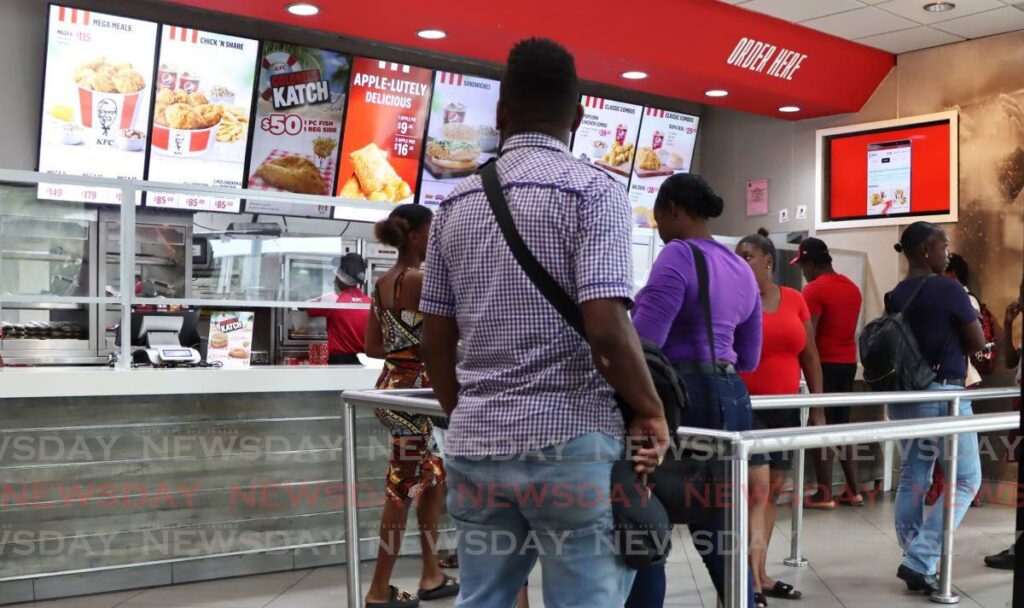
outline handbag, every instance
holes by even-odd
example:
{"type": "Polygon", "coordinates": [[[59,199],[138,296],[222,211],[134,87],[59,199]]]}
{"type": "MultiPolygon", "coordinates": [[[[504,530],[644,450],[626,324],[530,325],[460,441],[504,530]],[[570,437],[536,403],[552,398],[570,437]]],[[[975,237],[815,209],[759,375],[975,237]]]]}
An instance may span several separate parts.
{"type": "MultiPolygon", "coordinates": [[[[670,549],[671,521],[656,495],[649,492],[632,469],[631,462],[623,460],[613,464],[612,480],[613,494],[612,506],[617,552],[628,566],[638,569],[662,565],[666,562],[670,549]]],[[[481,167],[480,174],[488,201],[506,242],[517,262],[531,281],[570,326],[585,340],[586,336],[581,310],[572,299],[539,262],[526,245],[516,228],[500,183],[496,163],[492,161],[481,167]]],[[[678,425],[679,410],[685,403],[685,395],[668,361],[656,346],[649,344],[644,349],[648,365],[662,382],[664,390],[668,391],[664,405],[673,404],[669,427],[670,431],[678,425]]],[[[617,400],[625,418],[629,416],[627,407],[617,395],[617,400]]]]}

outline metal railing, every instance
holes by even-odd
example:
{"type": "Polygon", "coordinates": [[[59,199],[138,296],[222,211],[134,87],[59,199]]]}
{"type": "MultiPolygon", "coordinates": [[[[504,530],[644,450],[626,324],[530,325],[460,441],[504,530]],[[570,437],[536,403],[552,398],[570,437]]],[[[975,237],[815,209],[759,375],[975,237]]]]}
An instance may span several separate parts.
{"type": "MultiPolygon", "coordinates": [[[[948,479],[954,480],[957,473],[957,434],[1009,430],[1019,427],[1019,414],[1015,412],[958,417],[961,399],[980,400],[1016,397],[1019,393],[1017,388],[995,388],[971,391],[929,391],[886,393],[856,393],[753,397],[754,410],[824,407],[901,404],[944,401],[950,403],[950,415],[946,417],[739,432],[681,427],[676,432],[687,447],[724,458],[730,462],[728,483],[737,488],[747,488],[749,483],[749,455],[795,449],[802,461],[803,450],[930,437],[946,437],[947,462],[943,464],[948,479]]],[[[349,391],[343,394],[344,455],[347,504],[356,504],[355,436],[357,408],[387,408],[431,416],[444,415],[430,389],[349,391]]],[[[747,608],[748,554],[748,500],[745,492],[735,492],[728,511],[726,535],[732,543],[726,562],[725,608],[747,608]]],[[[938,592],[931,597],[936,603],[951,604],[959,602],[959,596],[952,591],[952,566],[954,491],[945,491],[943,504],[944,516],[938,592]]],[[[362,607],[361,565],[358,544],[347,541],[358,536],[358,512],[354,509],[346,509],[347,592],[349,608],[362,607]]],[[[802,494],[796,494],[799,506],[793,510],[802,514],[802,494]]],[[[794,514],[795,531],[799,531],[803,521],[794,514]]]]}

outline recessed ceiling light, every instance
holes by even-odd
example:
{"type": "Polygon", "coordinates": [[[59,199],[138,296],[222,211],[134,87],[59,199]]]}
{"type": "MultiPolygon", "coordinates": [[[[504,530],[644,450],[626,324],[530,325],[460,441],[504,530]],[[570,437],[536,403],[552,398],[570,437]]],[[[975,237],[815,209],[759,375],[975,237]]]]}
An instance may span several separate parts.
{"type": "Polygon", "coordinates": [[[790,106],[783,106],[779,108],[779,111],[785,113],[792,113],[799,112],[801,109],[797,106],[788,105],[790,106]]]}
{"type": "Polygon", "coordinates": [[[923,9],[929,12],[947,12],[954,9],[957,5],[955,3],[946,1],[941,1],[937,2],[932,2],[924,5],[923,9]]]}
{"type": "Polygon", "coordinates": [[[621,77],[626,79],[633,80],[639,80],[644,79],[648,77],[648,73],[641,71],[626,71],[621,74],[621,77]]]}
{"type": "Polygon", "coordinates": [[[447,34],[444,31],[436,29],[425,29],[417,32],[417,36],[424,39],[432,40],[436,40],[446,38],[447,34]]]}
{"type": "Polygon", "coordinates": [[[720,89],[713,89],[705,92],[705,95],[709,97],[724,97],[728,95],[728,91],[720,89]]]}
{"type": "Polygon", "coordinates": [[[287,6],[287,11],[292,14],[298,16],[304,16],[304,17],[317,15],[320,11],[319,7],[313,4],[302,2],[298,3],[294,3],[287,6]]]}

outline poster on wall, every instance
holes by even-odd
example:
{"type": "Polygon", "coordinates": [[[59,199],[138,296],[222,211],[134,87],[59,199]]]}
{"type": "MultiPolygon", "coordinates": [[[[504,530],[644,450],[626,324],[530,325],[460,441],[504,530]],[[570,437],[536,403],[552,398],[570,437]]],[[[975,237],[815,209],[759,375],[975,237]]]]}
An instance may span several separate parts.
{"type": "Polygon", "coordinates": [[[654,227],[653,211],[654,202],[661,184],[670,176],[676,173],[686,173],[690,171],[697,134],[699,117],[655,108],[647,107],[644,112],[638,143],[637,156],[629,186],[629,198],[634,214],[634,224],[640,227],[654,227]]]}
{"type": "MultiPolygon", "coordinates": [[[[147,179],[154,181],[237,189],[243,188],[249,129],[249,115],[253,91],[258,41],[180,27],[163,25],[153,115],[153,132],[150,142],[151,156],[147,179]]],[[[240,198],[156,192],[147,195],[146,206],[204,211],[239,212],[240,198]]]]}
{"type": "Polygon", "coordinates": [[[255,313],[250,311],[216,311],[211,314],[210,323],[210,333],[207,352],[207,362],[219,361],[224,369],[244,369],[249,367],[252,347],[253,330],[255,313]]]}
{"type": "MultiPolygon", "coordinates": [[[[50,5],[49,12],[46,63],[38,166],[40,172],[108,178],[130,181],[143,179],[145,167],[145,145],[149,135],[147,126],[151,100],[151,82],[157,38],[157,24],[56,5],[50,5]]],[[[114,204],[119,204],[123,193],[118,189],[40,183],[38,196],[44,199],[114,204]]]]}
{"type": "Polygon", "coordinates": [[[420,186],[419,203],[431,206],[437,206],[460,181],[473,174],[479,166],[498,154],[499,134],[496,128],[496,114],[500,83],[495,80],[447,72],[436,72],[434,82],[434,89],[420,186]]]}
{"type": "MultiPolygon", "coordinates": [[[[262,52],[248,185],[250,189],[328,196],[334,192],[337,170],[337,149],[340,142],[347,88],[350,75],[350,58],[335,52],[279,42],[264,42],[262,52]]],[[[330,218],[332,209],[329,205],[307,205],[254,200],[246,200],[246,212],[330,218]]]]}
{"type": "Polygon", "coordinates": [[[572,148],[573,155],[604,170],[623,185],[628,184],[630,173],[632,169],[636,150],[636,143],[641,121],[642,106],[583,95],[581,102],[584,107],[584,116],[582,122],[575,135],[572,148]]]}
{"type": "MultiPolygon", "coordinates": [[[[419,175],[419,163],[431,90],[432,70],[367,58],[358,57],[353,60],[352,73],[337,183],[337,195],[345,199],[377,201],[386,205],[377,216],[389,211],[392,204],[413,202],[419,175]]],[[[335,210],[335,217],[348,220],[353,210],[338,206],[335,210]]]]}

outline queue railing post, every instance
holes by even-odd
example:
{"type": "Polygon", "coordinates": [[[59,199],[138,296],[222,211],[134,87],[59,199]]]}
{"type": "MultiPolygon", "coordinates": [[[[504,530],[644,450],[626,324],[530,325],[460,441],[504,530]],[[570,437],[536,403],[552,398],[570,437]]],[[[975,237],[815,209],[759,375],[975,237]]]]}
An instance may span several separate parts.
{"type": "MultiPolygon", "coordinates": [[[[939,590],[930,597],[933,602],[943,604],[958,604],[961,598],[952,589],[953,534],[958,484],[957,479],[958,451],[959,435],[953,434],[945,437],[947,459],[943,464],[945,481],[943,492],[943,513],[942,546],[939,568],[939,590]]],[[[949,416],[954,417],[960,414],[960,397],[956,396],[949,403],[949,416]]]]}
{"type": "Polygon", "coordinates": [[[346,399],[343,403],[343,451],[345,494],[345,535],[348,608],[360,608],[362,604],[361,581],[361,568],[359,546],[358,500],[356,476],[356,444],[355,440],[356,428],[355,409],[346,399]]]}
{"type": "MultiPolygon", "coordinates": [[[[791,510],[791,552],[789,557],[784,560],[784,564],[791,567],[804,567],[808,566],[808,560],[802,555],[802,528],[803,524],[805,464],[806,452],[803,448],[796,450],[795,456],[791,510]]],[[[801,407],[800,416],[801,427],[806,427],[809,420],[809,407],[801,407]]]]}
{"type": "Polygon", "coordinates": [[[728,454],[731,461],[729,482],[733,485],[726,518],[726,528],[723,539],[713,539],[713,542],[720,543],[727,552],[725,556],[725,592],[724,605],[729,608],[751,608],[748,604],[750,590],[748,586],[749,576],[748,541],[748,507],[747,492],[749,483],[748,454],[748,446],[743,440],[732,442],[728,454]]]}

